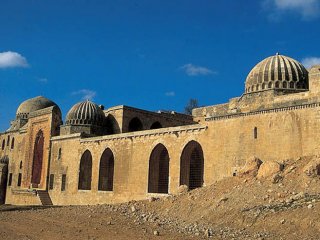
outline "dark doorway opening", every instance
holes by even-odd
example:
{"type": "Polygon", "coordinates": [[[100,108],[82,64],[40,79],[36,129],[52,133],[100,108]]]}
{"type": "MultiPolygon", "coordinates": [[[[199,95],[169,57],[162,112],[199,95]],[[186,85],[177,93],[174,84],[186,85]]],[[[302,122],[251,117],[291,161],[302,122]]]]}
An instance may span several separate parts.
{"type": "Polygon", "coordinates": [[[160,122],[157,121],[155,122],[151,125],[150,129],[157,129],[162,128],[162,126],[160,122]]]}
{"type": "Polygon", "coordinates": [[[131,120],[129,123],[128,130],[130,132],[136,131],[140,131],[143,130],[143,126],[141,120],[139,118],[136,117],[132,119],[131,120]]]}
{"type": "Polygon", "coordinates": [[[169,155],[167,150],[164,145],[160,144],[158,144],[153,150],[150,157],[149,162],[149,169],[148,188],[148,192],[151,193],[168,193],[169,177],[169,155]]]}
{"type": "Polygon", "coordinates": [[[190,141],[184,148],[181,156],[180,163],[180,185],[187,185],[190,191],[191,190],[200,187],[202,187],[203,183],[204,164],[204,160],[203,153],[201,145],[198,142],[194,141],[190,141]]]}

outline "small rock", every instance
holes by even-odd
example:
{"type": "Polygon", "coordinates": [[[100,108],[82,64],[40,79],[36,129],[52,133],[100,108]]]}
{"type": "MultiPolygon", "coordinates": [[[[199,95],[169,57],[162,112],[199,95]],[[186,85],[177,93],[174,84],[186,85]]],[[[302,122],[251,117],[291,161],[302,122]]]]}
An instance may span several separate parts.
{"type": "Polygon", "coordinates": [[[135,206],[131,206],[131,212],[135,212],[136,210],[135,206]]]}
{"type": "Polygon", "coordinates": [[[156,230],[152,233],[156,236],[159,236],[159,231],[156,230]]]}
{"type": "Polygon", "coordinates": [[[283,219],[279,222],[282,224],[286,223],[285,222],[285,219],[283,219]]]}
{"type": "Polygon", "coordinates": [[[313,206],[314,205],[310,204],[306,207],[309,209],[313,208],[313,206]]]}

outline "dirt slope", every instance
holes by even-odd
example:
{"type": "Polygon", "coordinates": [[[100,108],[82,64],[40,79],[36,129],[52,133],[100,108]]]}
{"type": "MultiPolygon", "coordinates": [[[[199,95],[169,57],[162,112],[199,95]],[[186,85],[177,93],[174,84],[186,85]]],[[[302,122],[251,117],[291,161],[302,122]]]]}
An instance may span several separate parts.
{"type": "Polygon", "coordinates": [[[143,201],[134,201],[123,204],[111,205],[55,207],[51,208],[2,206],[0,210],[0,233],[1,239],[137,239],[201,239],[205,238],[220,239],[320,239],[320,179],[317,173],[309,177],[306,173],[306,165],[320,158],[312,156],[291,160],[281,161],[282,171],[273,176],[256,179],[255,174],[243,174],[243,176],[226,178],[210,186],[177,195],[143,201]]]}

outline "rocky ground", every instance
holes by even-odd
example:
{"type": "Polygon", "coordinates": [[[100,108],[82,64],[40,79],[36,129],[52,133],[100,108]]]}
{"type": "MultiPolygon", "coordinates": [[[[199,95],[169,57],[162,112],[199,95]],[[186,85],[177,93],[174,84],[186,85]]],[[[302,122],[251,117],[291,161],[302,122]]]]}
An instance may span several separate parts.
{"type": "Polygon", "coordinates": [[[154,198],[144,201],[134,201],[124,204],[89,206],[39,207],[0,206],[0,233],[1,239],[141,239],[282,239],[320,239],[320,157],[313,156],[276,162],[262,163],[259,159],[253,158],[248,160],[246,165],[236,177],[226,178],[210,186],[188,192],[182,187],[179,195],[172,195],[161,198],[154,198]]]}

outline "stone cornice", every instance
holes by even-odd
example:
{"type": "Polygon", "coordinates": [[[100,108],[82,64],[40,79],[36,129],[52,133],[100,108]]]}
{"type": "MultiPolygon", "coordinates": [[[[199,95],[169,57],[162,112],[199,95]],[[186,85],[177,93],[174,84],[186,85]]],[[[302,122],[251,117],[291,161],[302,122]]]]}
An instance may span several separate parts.
{"type": "Polygon", "coordinates": [[[128,139],[155,136],[161,136],[167,134],[172,134],[176,135],[184,132],[186,133],[190,133],[204,131],[207,129],[207,126],[202,125],[198,124],[194,124],[196,125],[191,125],[175,127],[164,128],[158,129],[141,131],[126,133],[117,134],[101,136],[97,137],[88,138],[84,138],[80,140],[80,143],[92,142],[109,141],[111,140],[128,139]]]}
{"type": "Polygon", "coordinates": [[[51,141],[67,140],[69,139],[80,138],[82,137],[82,134],[80,133],[73,133],[75,134],[66,135],[51,137],[51,141]]]}
{"type": "Polygon", "coordinates": [[[206,116],[205,121],[215,121],[228,119],[242,117],[254,115],[271,113],[276,112],[289,111],[308,108],[313,108],[320,107],[320,102],[317,103],[314,103],[298,105],[285,107],[275,108],[260,110],[244,113],[238,113],[225,115],[219,116],[207,117],[206,116]]]}

